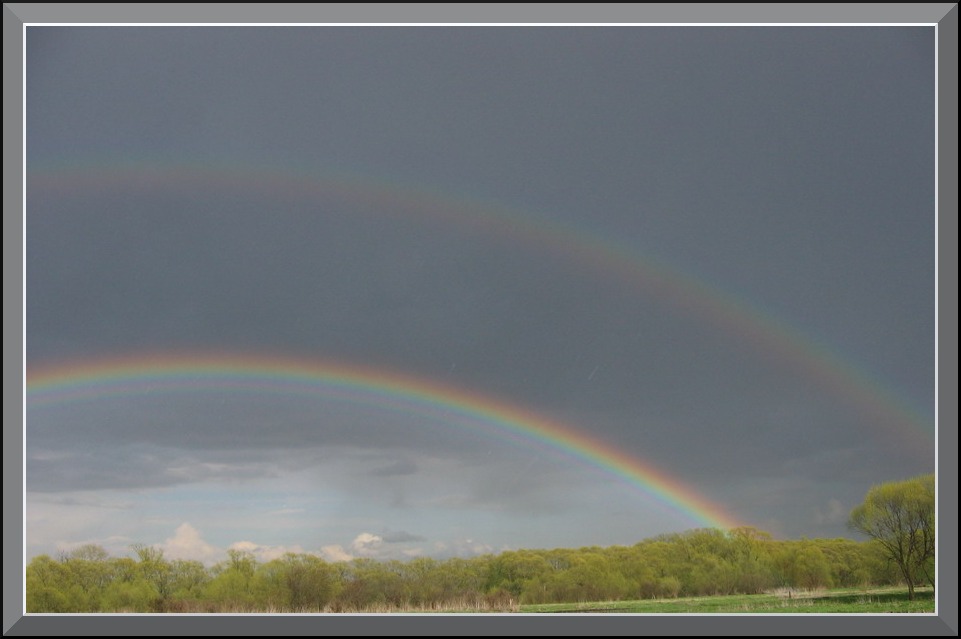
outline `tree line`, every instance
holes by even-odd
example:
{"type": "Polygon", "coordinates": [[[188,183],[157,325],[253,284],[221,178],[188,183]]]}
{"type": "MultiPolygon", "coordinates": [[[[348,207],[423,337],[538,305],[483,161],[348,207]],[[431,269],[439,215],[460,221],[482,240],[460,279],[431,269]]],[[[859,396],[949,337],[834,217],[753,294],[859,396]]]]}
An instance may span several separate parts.
{"type": "Polygon", "coordinates": [[[137,546],[132,557],[111,557],[102,547],[87,545],[55,558],[45,555],[35,557],[26,568],[27,610],[31,612],[188,612],[255,611],[289,612],[451,608],[506,609],[524,603],[596,601],[762,592],[778,588],[809,589],[901,583],[904,579],[880,543],[835,539],[776,541],[758,530],[743,528],[726,531],[702,529],[652,538],[631,546],[512,551],[471,558],[392,560],[355,559],[348,562],[328,562],[312,554],[288,554],[272,561],[258,562],[251,553],[230,550],[226,560],[209,567],[195,561],[165,558],[158,548],[137,546]]]}
{"type": "Polygon", "coordinates": [[[133,556],[112,558],[101,546],[86,545],[57,557],[38,555],[26,567],[26,608],[28,612],[334,612],[406,610],[511,610],[522,604],[590,602],[709,595],[755,594],[778,589],[802,589],[907,584],[912,597],[916,583],[934,584],[934,479],[931,475],[873,487],[863,503],[852,511],[848,526],[872,537],[868,542],[839,539],[776,540],[755,528],[701,529],[655,537],[630,546],[511,551],[471,558],[391,560],[357,559],[347,562],[329,562],[311,553],[291,554],[261,563],[249,552],[229,550],[226,560],[209,567],[197,561],[165,558],[160,548],[142,545],[132,546],[133,556]]]}

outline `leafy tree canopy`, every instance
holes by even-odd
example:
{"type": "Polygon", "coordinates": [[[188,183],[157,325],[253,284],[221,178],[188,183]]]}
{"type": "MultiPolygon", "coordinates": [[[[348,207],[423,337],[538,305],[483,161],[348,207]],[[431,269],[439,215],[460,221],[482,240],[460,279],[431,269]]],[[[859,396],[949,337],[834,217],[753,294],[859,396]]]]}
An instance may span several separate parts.
{"type": "Polygon", "coordinates": [[[935,519],[935,475],[930,474],[903,481],[880,484],[870,489],[863,503],[851,512],[849,523],[850,527],[869,536],[882,546],[888,558],[896,564],[909,588],[909,598],[913,599],[915,585],[925,579],[934,587],[935,519]]]}

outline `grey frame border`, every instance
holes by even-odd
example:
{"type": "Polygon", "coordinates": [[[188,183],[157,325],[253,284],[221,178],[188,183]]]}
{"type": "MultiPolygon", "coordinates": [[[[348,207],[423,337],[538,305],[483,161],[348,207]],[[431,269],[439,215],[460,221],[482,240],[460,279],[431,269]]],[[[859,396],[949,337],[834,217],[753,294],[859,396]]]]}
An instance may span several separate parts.
{"type": "Polygon", "coordinates": [[[4,307],[3,500],[3,635],[223,635],[305,635],[330,634],[363,635],[482,635],[506,633],[541,635],[818,635],[957,635],[957,506],[958,502],[957,393],[950,391],[938,393],[938,424],[955,426],[938,432],[939,565],[938,616],[791,616],[789,625],[779,616],[470,616],[469,621],[457,616],[187,616],[93,615],[23,616],[23,430],[23,246],[22,241],[23,23],[299,23],[453,23],[806,23],[938,23],[939,117],[938,160],[941,179],[938,183],[938,389],[957,389],[958,358],[958,184],[958,8],[956,3],[908,4],[515,4],[275,4],[4,4],[3,25],[4,70],[3,253],[4,307]]]}

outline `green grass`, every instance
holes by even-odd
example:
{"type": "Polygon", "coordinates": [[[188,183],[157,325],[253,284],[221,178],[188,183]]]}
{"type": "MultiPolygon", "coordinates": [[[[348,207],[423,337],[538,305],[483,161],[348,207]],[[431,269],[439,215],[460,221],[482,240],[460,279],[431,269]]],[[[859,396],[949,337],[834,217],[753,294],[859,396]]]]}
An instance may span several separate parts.
{"type": "Polygon", "coordinates": [[[797,614],[802,613],[934,613],[934,592],[929,588],[915,590],[915,601],[908,601],[906,588],[884,588],[880,589],[845,589],[804,592],[769,594],[696,597],[669,599],[559,604],[522,605],[519,611],[523,613],[775,613],[797,614]]]}

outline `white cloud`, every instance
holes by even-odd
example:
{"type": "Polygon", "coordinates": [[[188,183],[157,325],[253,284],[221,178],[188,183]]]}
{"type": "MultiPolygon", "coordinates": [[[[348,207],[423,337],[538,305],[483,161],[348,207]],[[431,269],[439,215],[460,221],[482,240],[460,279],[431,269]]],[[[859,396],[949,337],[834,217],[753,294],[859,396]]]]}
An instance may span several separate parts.
{"type": "MultiPolygon", "coordinates": [[[[388,551],[383,536],[367,532],[362,532],[356,536],[349,546],[350,550],[345,549],[342,545],[338,544],[327,545],[322,547],[319,554],[326,560],[332,562],[349,561],[358,557],[381,558],[397,554],[397,550],[388,551]]],[[[421,548],[399,550],[401,555],[409,557],[419,556],[424,552],[421,548]]]]}
{"type": "Polygon", "coordinates": [[[379,550],[383,543],[383,537],[371,533],[363,532],[356,537],[351,544],[351,547],[356,554],[366,556],[372,556],[378,554],[379,550]]]}
{"type": "MultiPolygon", "coordinates": [[[[174,536],[169,538],[157,546],[164,551],[165,556],[171,559],[197,560],[208,564],[223,560],[226,556],[226,551],[210,544],[203,539],[199,531],[186,521],[176,529],[174,536]]],[[[273,546],[265,545],[246,540],[242,540],[230,544],[228,549],[251,553],[258,562],[267,562],[279,558],[288,553],[305,554],[304,549],[299,545],[285,546],[281,545],[273,546]]]]}
{"type": "Polygon", "coordinates": [[[332,562],[343,562],[352,560],[355,557],[350,554],[339,544],[323,546],[319,554],[326,560],[332,562]]]}
{"type": "Polygon", "coordinates": [[[166,557],[172,559],[196,560],[206,563],[211,563],[223,556],[223,551],[208,543],[202,538],[200,532],[189,523],[185,522],[176,529],[173,537],[166,539],[159,547],[163,550],[166,557]]]}

